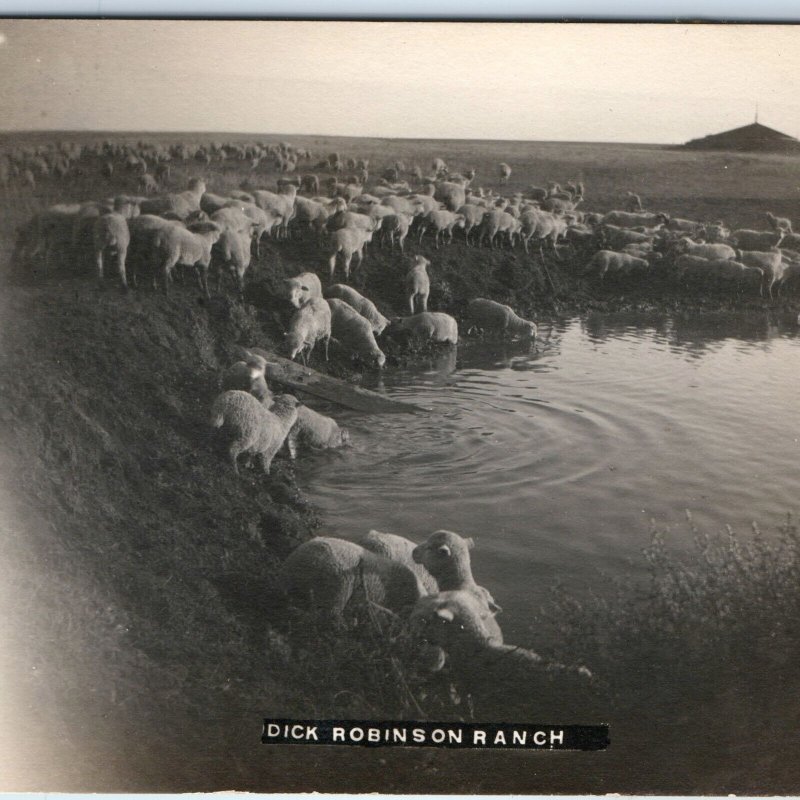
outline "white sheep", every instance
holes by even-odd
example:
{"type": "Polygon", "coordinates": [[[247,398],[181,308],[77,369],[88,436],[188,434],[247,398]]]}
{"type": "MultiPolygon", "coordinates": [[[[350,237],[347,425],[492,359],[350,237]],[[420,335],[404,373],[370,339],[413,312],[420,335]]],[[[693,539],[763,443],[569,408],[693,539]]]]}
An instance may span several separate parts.
{"type": "Polygon", "coordinates": [[[306,363],[318,341],[323,341],[325,350],[325,360],[328,361],[328,349],[331,336],[331,308],[325,299],[317,297],[312,297],[294,312],[284,342],[284,348],[289,358],[293,359],[300,353],[302,360],[306,363]]]}
{"type": "Polygon", "coordinates": [[[164,195],[150,199],[143,198],[140,205],[142,214],[160,215],[168,212],[173,214],[180,219],[187,219],[193,212],[202,210],[200,204],[203,195],[206,191],[206,184],[202,179],[194,178],[189,183],[189,188],[183,192],[164,195]]]}
{"type": "Polygon", "coordinates": [[[346,540],[329,537],[317,537],[296,547],[284,563],[284,577],[287,591],[293,602],[311,606],[316,612],[336,619],[341,617],[352,600],[363,598],[365,602],[405,615],[425,593],[416,575],[408,567],[369,551],[360,545],[346,540]]]}
{"type": "Polygon", "coordinates": [[[212,427],[218,429],[234,471],[239,474],[237,460],[240,454],[256,455],[265,474],[269,474],[273,458],[283,444],[297,417],[297,399],[291,395],[277,395],[269,410],[249,392],[236,390],[222,392],[214,401],[210,422],[212,427]]]}
{"type": "Polygon", "coordinates": [[[239,295],[243,297],[244,289],[244,276],[251,263],[251,239],[249,233],[242,233],[225,229],[212,249],[212,255],[217,263],[217,291],[220,290],[223,271],[227,269],[235,282],[239,295]]]}
{"type": "Polygon", "coordinates": [[[375,340],[371,324],[353,308],[342,300],[332,298],[328,301],[331,312],[331,324],[332,336],[344,347],[368,363],[374,364],[379,367],[384,367],[386,360],[385,354],[380,350],[375,340]]]}
{"type": "Polygon", "coordinates": [[[389,323],[388,319],[380,313],[374,303],[354,289],[344,284],[334,284],[325,291],[325,298],[335,298],[344,301],[370,322],[374,335],[380,335],[389,323]]]}
{"type": "Polygon", "coordinates": [[[510,244],[514,244],[514,235],[522,230],[521,220],[517,219],[511,214],[498,208],[488,210],[482,221],[479,237],[479,244],[481,244],[485,236],[488,236],[490,247],[494,248],[497,234],[503,232],[507,234],[510,244]]]}
{"type": "Polygon", "coordinates": [[[422,311],[427,311],[427,304],[430,291],[430,280],[426,270],[431,261],[420,255],[416,255],[414,264],[405,276],[405,286],[410,310],[412,315],[415,313],[417,300],[421,306],[422,311]]]}
{"type": "Polygon", "coordinates": [[[426,594],[433,594],[439,592],[439,587],[435,579],[424,566],[414,561],[413,554],[417,544],[406,538],[395,534],[373,530],[371,530],[358,540],[359,544],[368,550],[390,560],[403,564],[415,573],[426,594]]]}
{"type": "Polygon", "coordinates": [[[265,374],[267,361],[261,356],[247,352],[245,360],[236,362],[225,372],[222,382],[222,391],[238,390],[248,392],[268,407],[272,401],[272,395],[267,384],[265,374]]]}
{"type": "Polygon", "coordinates": [[[766,216],[774,231],[785,233],[792,233],[792,223],[788,218],[778,217],[774,216],[771,212],[766,212],[766,216]]]}
{"type": "Polygon", "coordinates": [[[297,194],[297,187],[291,184],[282,186],[280,193],[275,193],[264,190],[255,190],[252,194],[256,205],[264,210],[280,216],[281,220],[279,229],[284,239],[288,234],[288,226],[295,213],[295,202],[297,194]]]}
{"type": "Polygon", "coordinates": [[[447,181],[443,181],[436,184],[434,197],[438,200],[444,203],[448,210],[455,211],[465,204],[466,200],[466,190],[463,184],[447,181]]]}
{"type": "Polygon", "coordinates": [[[429,227],[433,227],[435,234],[435,247],[438,249],[440,242],[440,237],[443,242],[447,236],[447,244],[452,243],[453,237],[453,231],[454,227],[465,228],[465,218],[462,214],[442,209],[439,209],[431,211],[422,218],[419,225],[419,242],[427,231],[429,227]]]}
{"type": "Polygon", "coordinates": [[[748,229],[737,229],[732,232],[729,238],[730,242],[738,248],[743,250],[760,251],[767,251],[772,248],[782,246],[790,234],[788,232],[780,230],[770,231],[759,231],[748,229]]]}
{"type": "Polygon", "coordinates": [[[590,259],[585,268],[584,273],[594,273],[602,280],[607,273],[627,274],[635,270],[648,270],[651,263],[645,258],[625,252],[618,252],[610,250],[600,250],[590,259]]]}
{"type": "Polygon", "coordinates": [[[319,278],[315,273],[305,272],[292,278],[286,279],[285,283],[286,287],[286,296],[289,301],[294,307],[299,309],[312,298],[322,298],[322,286],[319,278]]]}
{"type": "Polygon", "coordinates": [[[299,406],[297,410],[297,420],[291,429],[287,438],[287,446],[292,459],[296,458],[298,445],[319,449],[333,449],[348,446],[350,438],[348,430],[340,427],[333,418],[323,415],[305,406],[299,406]]]}
{"type": "Polygon", "coordinates": [[[452,531],[438,530],[431,534],[425,542],[414,548],[412,555],[414,562],[422,565],[435,578],[440,591],[462,590],[473,594],[494,615],[502,610],[487,589],[477,584],[473,577],[469,552],[475,542],[470,538],[464,538],[452,531]]]}
{"type": "Polygon", "coordinates": [[[675,260],[674,264],[676,275],[679,279],[694,279],[730,282],[745,281],[749,278],[758,278],[759,292],[763,294],[763,287],[764,269],[757,266],[748,266],[733,259],[717,259],[711,260],[689,255],[681,255],[675,260]]]}
{"type": "Polygon", "coordinates": [[[506,162],[502,162],[498,165],[500,180],[500,185],[507,184],[510,178],[512,170],[510,166],[506,162]]]}
{"type": "Polygon", "coordinates": [[[486,298],[476,298],[469,302],[466,311],[466,316],[471,324],[471,329],[475,328],[496,333],[505,336],[535,339],[538,330],[536,323],[521,318],[508,306],[486,298]]]}
{"type": "Polygon", "coordinates": [[[359,265],[363,259],[363,251],[365,244],[372,240],[372,231],[352,228],[342,228],[335,231],[331,236],[329,248],[329,258],[330,278],[334,277],[337,254],[341,252],[344,260],[345,279],[349,278],[351,259],[356,255],[359,265]]]}
{"type": "Polygon", "coordinates": [[[693,241],[687,237],[683,237],[674,244],[674,249],[677,253],[697,256],[709,259],[733,259],[737,256],[734,248],[726,244],[714,244],[698,243],[693,241]]]}
{"type": "Polygon", "coordinates": [[[458,341],[458,328],[457,321],[451,316],[442,312],[428,312],[424,311],[408,317],[394,319],[390,330],[405,333],[414,337],[437,343],[447,343],[455,345],[458,341]]]}
{"type": "Polygon", "coordinates": [[[155,230],[154,249],[157,256],[164,285],[164,292],[168,293],[172,277],[172,271],[176,265],[195,266],[198,270],[198,279],[201,289],[209,296],[207,279],[213,245],[220,238],[222,231],[218,225],[209,222],[195,224],[189,229],[174,225],[155,230]]]}
{"type": "Polygon", "coordinates": [[[487,212],[486,208],[475,203],[467,202],[458,209],[458,213],[463,217],[464,221],[465,239],[467,244],[470,244],[470,235],[473,230],[481,224],[487,212]]]}
{"type": "Polygon", "coordinates": [[[122,286],[127,289],[126,261],[127,253],[130,242],[130,233],[126,219],[119,213],[109,213],[98,217],[93,224],[92,233],[94,251],[97,268],[98,279],[103,280],[104,264],[104,254],[110,250],[116,255],[117,267],[122,286]]]}
{"type": "Polygon", "coordinates": [[[393,214],[383,217],[382,231],[385,237],[389,239],[390,247],[394,247],[396,241],[402,254],[404,251],[404,242],[408,235],[412,221],[412,217],[401,213],[393,214]]]}

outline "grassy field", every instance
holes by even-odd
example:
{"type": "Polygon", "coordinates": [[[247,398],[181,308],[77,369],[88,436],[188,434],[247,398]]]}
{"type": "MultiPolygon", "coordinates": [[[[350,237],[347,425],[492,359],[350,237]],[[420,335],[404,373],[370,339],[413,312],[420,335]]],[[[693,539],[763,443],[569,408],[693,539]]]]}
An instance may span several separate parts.
{"type": "MultiPolygon", "coordinates": [[[[277,564],[294,545],[325,527],[297,491],[290,465],[278,459],[272,479],[235,478],[210,448],[205,418],[222,370],[235,358],[235,345],[275,345],[287,310],[275,296],[282,277],[325,264],[316,245],[300,240],[267,243],[252,271],[244,307],[225,294],[205,301],[192,286],[179,287],[170,299],[145,288],[124,296],[109,282],[100,288],[85,264],[45,280],[19,280],[9,262],[17,226],[47,204],[97,198],[136,189],[133,176],[101,177],[95,165],[74,178],[0,194],[0,258],[4,272],[0,358],[3,525],[0,606],[6,624],[0,666],[4,692],[0,738],[0,789],[46,790],[308,789],[459,792],[492,791],[796,792],[799,778],[790,737],[762,747],[767,721],[783,734],[796,730],[795,679],[787,666],[797,654],[798,532],[789,524],[776,549],[734,537],[712,548],[699,539],[700,557],[689,567],[672,561],[658,540],[649,552],[654,578],[645,594],[622,593],[617,605],[587,608],[560,596],[551,609],[531,610],[542,628],[542,642],[524,642],[556,655],[582,657],[602,677],[599,704],[620,744],[605,754],[536,758],[524,753],[386,752],[380,770],[360,752],[260,746],[260,717],[281,714],[449,718],[469,717],[443,684],[399,669],[407,644],[399,631],[384,638],[361,626],[332,637],[285,613],[276,582],[277,564]],[[764,642],[757,659],[746,658],[732,646],[749,639],[764,642]],[[714,719],[701,749],[694,739],[714,719]],[[742,694],[759,707],[752,714],[742,706],[742,694]]],[[[503,159],[513,167],[510,191],[551,180],[583,179],[589,210],[611,210],[627,189],[638,191],[648,207],[681,216],[725,220],[732,226],[762,227],[765,210],[797,218],[800,160],[776,156],[694,153],[642,145],[365,140],[284,136],[297,147],[371,158],[373,173],[397,159],[426,166],[437,155],[458,169],[476,168],[479,184],[494,185],[495,164],[503,159]]],[[[481,294],[512,303],[537,318],[587,309],[744,307],[760,310],[771,305],[760,298],[710,293],[657,281],[645,285],[596,287],[579,279],[576,264],[551,265],[555,297],[523,251],[468,248],[459,242],[443,250],[413,245],[433,260],[431,307],[458,313],[466,299],[481,294]]],[[[401,310],[404,258],[373,248],[353,279],[389,315],[401,310]]],[[[240,163],[175,168],[170,188],[183,188],[189,175],[204,174],[216,193],[237,186],[246,175],[240,163]]],[[[113,138],[160,141],[253,139],[249,136],[113,134],[113,138]]],[[[330,366],[337,374],[359,379],[352,365],[341,358],[330,366]]],[[[536,713],[511,697],[507,713],[536,713]]],[[[797,312],[793,294],[774,305],[797,312]]],[[[266,172],[258,181],[269,187],[277,176],[266,172]]],[[[389,366],[409,354],[393,351],[389,366]]]]}

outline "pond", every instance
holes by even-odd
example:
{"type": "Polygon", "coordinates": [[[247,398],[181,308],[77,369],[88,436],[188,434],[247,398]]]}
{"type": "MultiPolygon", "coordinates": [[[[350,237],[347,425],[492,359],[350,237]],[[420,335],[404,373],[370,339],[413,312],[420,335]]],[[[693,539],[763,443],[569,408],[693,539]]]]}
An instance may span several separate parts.
{"type": "Polygon", "coordinates": [[[556,579],[576,591],[602,592],[611,579],[638,580],[646,573],[641,551],[649,542],[651,520],[670,530],[668,541],[679,550],[690,545],[684,510],[689,509],[699,527],[711,531],[730,525],[743,532],[755,519],[768,534],[798,507],[800,336],[797,320],[762,314],[708,314],[700,316],[593,315],[541,326],[537,345],[468,341],[421,367],[387,371],[373,388],[429,408],[429,414],[366,416],[337,409],[333,414],[352,431],[353,448],[299,460],[297,478],[323,518],[322,533],[354,539],[371,528],[398,533],[420,542],[434,529],[446,528],[474,538],[473,568],[477,581],[488,587],[503,608],[503,627],[509,641],[530,642],[530,611],[540,604],[556,579]]]}

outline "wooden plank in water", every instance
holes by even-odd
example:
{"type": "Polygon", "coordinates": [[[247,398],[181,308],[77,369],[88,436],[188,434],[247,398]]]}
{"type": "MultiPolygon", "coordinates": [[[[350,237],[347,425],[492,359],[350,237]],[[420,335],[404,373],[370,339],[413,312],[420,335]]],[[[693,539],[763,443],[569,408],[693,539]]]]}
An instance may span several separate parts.
{"type": "Polygon", "coordinates": [[[373,391],[356,386],[340,379],[329,376],[273,353],[256,347],[249,347],[248,351],[267,359],[266,376],[268,380],[280,383],[294,390],[302,391],[355,410],[370,413],[411,413],[427,410],[420,406],[390,398],[373,391]]]}

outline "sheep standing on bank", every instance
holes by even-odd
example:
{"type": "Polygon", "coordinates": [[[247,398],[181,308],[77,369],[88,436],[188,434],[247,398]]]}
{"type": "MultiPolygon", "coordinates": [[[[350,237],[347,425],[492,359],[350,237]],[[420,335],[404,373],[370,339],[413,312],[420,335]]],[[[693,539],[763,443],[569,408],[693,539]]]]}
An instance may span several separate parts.
{"type": "Polygon", "coordinates": [[[292,278],[286,279],[286,296],[288,300],[294,307],[299,309],[312,298],[322,298],[322,289],[319,277],[315,273],[305,272],[292,278]]]}
{"type": "Polygon", "coordinates": [[[427,268],[430,264],[430,261],[421,255],[416,255],[414,266],[407,272],[405,279],[405,286],[411,315],[415,314],[417,303],[418,301],[422,311],[427,311],[427,305],[430,292],[430,279],[427,272],[427,268]]]}
{"type": "Polygon", "coordinates": [[[269,406],[272,401],[272,395],[268,387],[265,375],[267,363],[263,357],[247,352],[245,360],[236,362],[226,371],[222,381],[222,391],[238,390],[249,392],[264,405],[269,406]]]}
{"type": "Polygon", "coordinates": [[[392,333],[399,332],[418,338],[436,343],[444,343],[456,345],[458,341],[458,328],[457,321],[451,316],[442,312],[421,312],[408,317],[393,320],[391,329],[392,333]]]}
{"type": "Polygon", "coordinates": [[[244,296],[244,277],[251,263],[251,239],[249,235],[228,229],[224,229],[212,250],[212,254],[217,262],[217,291],[220,291],[223,272],[228,271],[234,282],[240,298],[244,296]]]}
{"type": "Polygon", "coordinates": [[[334,284],[325,291],[325,298],[335,298],[344,301],[370,322],[374,335],[380,335],[389,323],[388,319],[380,313],[374,303],[354,289],[344,284],[334,284]]]}
{"type": "Polygon", "coordinates": [[[213,222],[193,224],[189,229],[173,225],[155,231],[154,246],[162,275],[164,292],[168,294],[174,267],[178,264],[197,268],[199,286],[209,298],[208,283],[208,272],[211,260],[213,246],[223,233],[222,229],[213,222]]]}
{"type": "Polygon", "coordinates": [[[305,406],[300,406],[297,410],[297,419],[291,429],[287,438],[287,446],[292,460],[296,458],[298,445],[318,449],[335,449],[347,446],[350,438],[347,429],[341,428],[334,419],[319,413],[305,406]]]}
{"type": "Polygon", "coordinates": [[[117,269],[123,288],[128,289],[126,270],[126,259],[130,241],[130,233],[127,221],[120,213],[110,213],[98,217],[93,224],[92,235],[98,278],[102,282],[104,269],[104,254],[111,251],[116,255],[117,269]]]}
{"type": "Polygon", "coordinates": [[[635,270],[647,270],[650,266],[649,261],[642,257],[625,252],[618,252],[610,250],[599,250],[590,260],[583,271],[587,274],[592,273],[596,275],[602,280],[607,273],[618,274],[627,274],[635,270]]]}
{"type": "Polygon", "coordinates": [[[435,235],[435,247],[438,249],[440,245],[440,238],[443,243],[446,237],[447,244],[451,244],[453,239],[453,230],[455,227],[464,228],[465,224],[465,220],[463,215],[443,209],[439,209],[431,211],[422,218],[419,225],[419,242],[427,231],[429,227],[433,228],[435,235]]]}
{"type": "Polygon", "coordinates": [[[291,395],[278,395],[269,410],[250,393],[238,390],[222,392],[214,401],[211,417],[211,426],[219,430],[219,435],[224,444],[235,473],[239,474],[237,460],[240,454],[256,455],[265,474],[269,474],[273,458],[283,444],[297,417],[297,399],[291,395]]]}
{"type": "Polygon", "coordinates": [[[476,298],[467,305],[466,316],[471,324],[471,329],[477,328],[485,332],[492,332],[504,336],[535,339],[538,330],[536,323],[521,318],[509,306],[484,298],[476,298]]]}
{"type": "Polygon", "coordinates": [[[389,239],[390,247],[393,248],[396,242],[399,247],[401,253],[404,253],[404,244],[409,232],[411,224],[413,220],[411,216],[401,213],[395,213],[383,217],[382,229],[384,237],[389,239]]]}
{"type": "Polygon", "coordinates": [[[370,322],[362,316],[353,308],[342,300],[332,298],[328,301],[331,312],[331,326],[332,336],[345,348],[358,357],[371,364],[381,367],[385,366],[386,356],[377,345],[370,322]]]}
{"type": "Polygon", "coordinates": [[[506,162],[502,162],[498,165],[500,181],[500,184],[503,185],[507,184],[510,178],[512,171],[510,166],[506,162]]]}
{"type": "Polygon", "coordinates": [[[676,253],[691,255],[709,259],[734,259],[736,255],[734,248],[726,244],[716,244],[696,243],[686,236],[677,241],[674,247],[676,253]]]}
{"type": "Polygon", "coordinates": [[[331,308],[324,298],[312,297],[299,308],[295,312],[290,322],[284,343],[284,347],[289,358],[293,359],[299,354],[305,364],[310,356],[317,342],[322,340],[325,350],[325,360],[328,360],[329,341],[331,337],[331,308]]]}
{"type": "Polygon", "coordinates": [[[372,240],[372,231],[352,228],[342,228],[335,231],[331,236],[329,252],[329,260],[330,276],[332,280],[334,276],[337,254],[342,253],[344,264],[345,279],[349,278],[351,261],[355,254],[359,265],[362,261],[364,245],[372,240]]]}
{"type": "Polygon", "coordinates": [[[489,591],[475,582],[472,572],[469,551],[475,545],[471,538],[466,539],[454,532],[441,529],[431,534],[426,541],[415,548],[411,554],[415,563],[423,565],[436,581],[440,591],[451,591],[460,590],[470,593],[494,615],[502,610],[495,602],[489,591]]]}
{"type": "Polygon", "coordinates": [[[309,606],[318,613],[336,619],[341,618],[351,601],[363,598],[365,602],[405,615],[412,609],[419,598],[426,594],[414,572],[404,565],[371,552],[360,545],[346,540],[329,537],[318,537],[300,545],[289,556],[284,564],[284,577],[289,597],[297,603],[309,606]]]}

